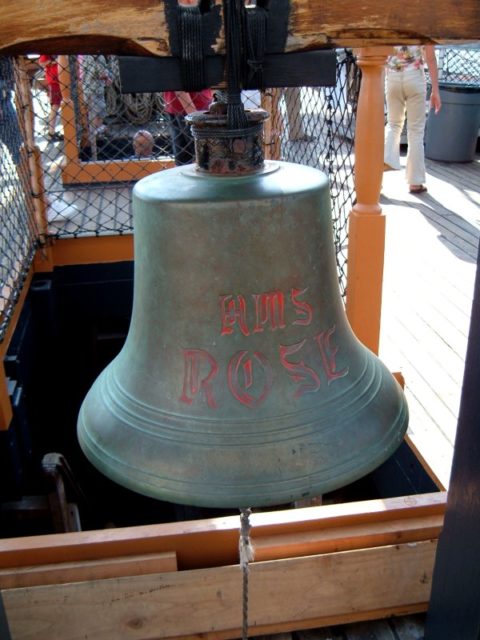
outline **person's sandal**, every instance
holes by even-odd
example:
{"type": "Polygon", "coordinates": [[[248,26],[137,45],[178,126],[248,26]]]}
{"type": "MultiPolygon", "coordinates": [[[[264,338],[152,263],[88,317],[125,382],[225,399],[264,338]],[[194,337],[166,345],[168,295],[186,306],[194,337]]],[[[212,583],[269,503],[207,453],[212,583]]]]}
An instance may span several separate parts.
{"type": "Polygon", "coordinates": [[[427,191],[427,187],[423,185],[411,185],[409,189],[409,192],[412,194],[418,194],[423,193],[427,191]]]}

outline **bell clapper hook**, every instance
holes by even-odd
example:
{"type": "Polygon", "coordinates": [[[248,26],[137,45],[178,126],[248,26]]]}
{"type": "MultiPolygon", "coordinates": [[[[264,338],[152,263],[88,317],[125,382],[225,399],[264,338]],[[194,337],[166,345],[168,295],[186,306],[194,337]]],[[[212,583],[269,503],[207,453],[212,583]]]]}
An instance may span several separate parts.
{"type": "Polygon", "coordinates": [[[239,550],[239,555],[240,565],[242,572],[242,640],[247,640],[248,636],[248,590],[249,564],[254,558],[254,550],[251,543],[250,534],[251,526],[250,522],[251,508],[240,508],[240,527],[239,550]]]}

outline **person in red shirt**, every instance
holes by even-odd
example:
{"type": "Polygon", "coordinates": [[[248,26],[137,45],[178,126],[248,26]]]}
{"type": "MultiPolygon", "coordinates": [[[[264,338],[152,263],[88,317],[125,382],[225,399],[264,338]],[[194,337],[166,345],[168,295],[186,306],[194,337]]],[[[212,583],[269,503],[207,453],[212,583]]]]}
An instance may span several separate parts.
{"type": "Polygon", "coordinates": [[[168,91],[164,93],[165,109],[170,122],[170,132],[174,156],[176,165],[183,165],[193,163],[195,155],[193,138],[189,126],[185,121],[185,116],[195,111],[204,110],[208,109],[213,98],[213,92],[209,89],[198,92],[168,91]]]}
{"type": "Polygon", "coordinates": [[[45,78],[47,85],[50,104],[50,111],[48,119],[48,131],[47,136],[52,141],[58,141],[63,140],[63,136],[56,131],[56,126],[57,118],[62,99],[62,95],[58,75],[58,64],[55,56],[45,55],[40,55],[39,60],[39,64],[45,71],[45,78]]]}

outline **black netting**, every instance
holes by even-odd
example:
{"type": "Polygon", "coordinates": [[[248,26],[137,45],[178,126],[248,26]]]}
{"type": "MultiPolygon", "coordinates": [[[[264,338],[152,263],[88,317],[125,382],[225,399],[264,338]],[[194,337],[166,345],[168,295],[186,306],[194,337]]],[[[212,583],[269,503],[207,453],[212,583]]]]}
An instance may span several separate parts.
{"type": "Polygon", "coordinates": [[[443,46],[437,48],[437,55],[439,70],[439,78],[442,83],[449,83],[480,87],[480,45],[466,45],[453,47],[443,46]]]}
{"type": "MultiPolygon", "coordinates": [[[[190,163],[193,158],[192,137],[182,118],[189,95],[178,96],[170,92],[146,94],[122,94],[117,56],[34,56],[18,61],[23,70],[15,81],[16,94],[22,97],[22,109],[33,116],[27,118],[30,126],[22,129],[26,148],[31,150],[30,167],[37,161],[38,186],[34,189],[36,200],[31,199],[32,190],[26,152],[20,165],[15,155],[18,142],[10,142],[16,134],[12,124],[2,128],[2,180],[6,181],[9,173],[16,187],[3,188],[2,203],[2,241],[2,321],[7,322],[6,311],[18,295],[23,275],[31,260],[36,242],[33,220],[52,238],[78,237],[96,235],[115,235],[132,232],[131,193],[134,183],[145,175],[179,164],[190,163]]],[[[342,292],[345,288],[347,221],[353,198],[353,131],[359,84],[359,73],[352,54],[340,49],[337,56],[337,85],[333,88],[316,88],[304,87],[247,92],[242,96],[246,107],[262,106],[272,113],[266,136],[266,156],[318,167],[326,172],[330,179],[337,259],[342,292]]],[[[193,95],[193,110],[205,108],[211,98],[211,91],[193,95]]],[[[23,120],[10,99],[15,123],[23,120]]]]}
{"type": "Polygon", "coordinates": [[[289,88],[278,91],[276,97],[276,107],[272,111],[273,128],[278,134],[280,159],[316,167],[327,173],[330,185],[335,245],[341,290],[345,294],[346,276],[347,222],[348,215],[353,205],[354,192],[353,171],[354,162],[353,149],[356,110],[360,83],[360,71],[351,52],[347,50],[338,50],[337,55],[337,73],[336,86],[332,88],[317,87],[289,88]]]}
{"type": "Polygon", "coordinates": [[[21,291],[23,283],[31,265],[36,246],[37,234],[34,221],[35,220],[29,166],[29,155],[31,151],[25,143],[25,123],[21,93],[14,90],[20,83],[20,73],[9,57],[0,56],[0,247],[1,251],[0,268],[0,341],[2,340],[13,312],[15,303],[21,291]]]}

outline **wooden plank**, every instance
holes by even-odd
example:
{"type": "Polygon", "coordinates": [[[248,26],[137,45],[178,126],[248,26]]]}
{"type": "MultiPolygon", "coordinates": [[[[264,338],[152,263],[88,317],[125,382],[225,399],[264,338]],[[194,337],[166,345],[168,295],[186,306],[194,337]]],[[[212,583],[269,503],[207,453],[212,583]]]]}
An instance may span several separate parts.
{"type": "MultiPolygon", "coordinates": [[[[69,584],[5,590],[1,592],[12,638],[18,640],[34,636],[36,640],[71,638],[73,628],[77,637],[104,640],[177,638],[219,633],[231,638],[240,637],[242,624],[242,580],[239,565],[215,568],[69,584]],[[188,602],[188,616],[184,607],[188,602]]],[[[398,608],[427,606],[436,544],[429,542],[411,544],[251,564],[249,579],[249,633],[254,636],[262,632],[264,625],[274,631],[276,625],[288,624],[292,630],[305,621],[329,624],[329,618],[343,619],[347,623],[359,614],[380,609],[394,614],[398,608]]]]}
{"type": "Polygon", "coordinates": [[[260,537],[254,541],[255,561],[261,561],[310,555],[338,551],[357,549],[438,538],[443,525],[443,516],[428,516],[426,517],[350,526],[299,533],[260,537]]]}
{"type": "MultiPolygon", "coordinates": [[[[169,45],[164,3],[153,0],[119,0],[113,5],[105,0],[85,0],[81,3],[53,0],[44,0],[40,11],[33,11],[29,0],[3,0],[0,12],[0,49],[5,53],[98,53],[132,55],[171,55],[169,45]]],[[[291,0],[286,51],[296,51],[318,49],[329,46],[352,47],[380,44],[394,45],[421,42],[465,42],[477,40],[480,32],[480,13],[477,0],[462,0],[462,11],[458,11],[458,0],[429,0],[426,4],[411,3],[407,11],[399,12],[396,0],[386,0],[380,4],[375,0],[365,0],[361,3],[343,0],[332,3],[315,3],[308,0],[291,0]]],[[[214,53],[222,53],[225,47],[222,34],[213,47],[214,53]]],[[[214,0],[215,5],[221,6],[221,0],[214,0]]]]}
{"type": "Polygon", "coordinates": [[[174,161],[168,158],[161,160],[157,159],[147,160],[121,160],[82,162],[71,161],[66,163],[62,170],[62,180],[63,184],[71,184],[125,182],[136,180],[151,174],[174,166],[174,161]]]}
{"type": "Polygon", "coordinates": [[[60,584],[74,582],[98,580],[116,577],[134,576],[168,572],[177,570],[176,552],[166,552],[158,554],[149,554],[141,556],[122,557],[91,561],[85,560],[69,563],[63,563],[0,570],[0,589],[31,587],[39,585],[60,584]]]}
{"type": "MultiPolygon", "coordinates": [[[[238,558],[239,517],[235,516],[230,517],[102,530],[16,538],[3,540],[0,546],[0,565],[4,568],[112,557],[176,550],[179,569],[207,567],[236,563],[238,558]]],[[[433,515],[442,515],[445,507],[446,495],[441,492],[404,497],[259,513],[251,515],[252,538],[277,534],[311,531],[321,528],[333,527],[433,515]]]]}
{"type": "Polygon", "coordinates": [[[420,422],[422,426],[421,432],[416,431],[414,426],[413,432],[406,436],[406,441],[423,468],[440,491],[446,491],[448,487],[451,467],[451,444],[446,439],[443,434],[439,433],[437,429],[431,425],[424,425],[428,420],[428,416],[424,416],[423,419],[415,419],[415,424],[420,422]],[[432,468],[431,458],[427,455],[433,441],[435,441],[435,463],[432,468]]]}
{"type": "MultiPolygon", "coordinates": [[[[133,235],[129,234],[120,236],[106,236],[82,238],[64,238],[54,241],[51,247],[51,254],[52,266],[58,266],[88,264],[110,262],[133,261],[133,235]]],[[[42,272],[41,264],[37,264],[37,272],[42,272]]]]}

